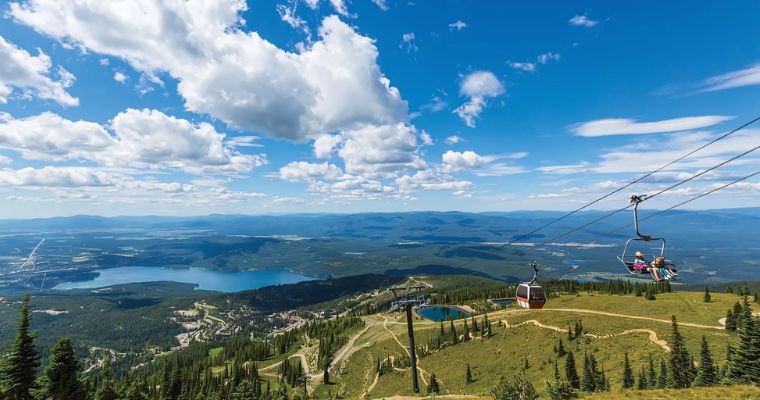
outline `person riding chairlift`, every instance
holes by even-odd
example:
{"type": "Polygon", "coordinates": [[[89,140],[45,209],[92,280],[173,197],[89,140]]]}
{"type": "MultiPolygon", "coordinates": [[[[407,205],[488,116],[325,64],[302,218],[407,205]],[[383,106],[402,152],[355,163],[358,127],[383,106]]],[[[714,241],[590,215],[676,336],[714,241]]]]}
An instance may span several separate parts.
{"type": "Polygon", "coordinates": [[[646,260],[644,259],[644,255],[642,252],[638,251],[635,254],[635,259],[633,263],[633,268],[634,272],[640,273],[644,273],[648,269],[646,260]]]}
{"type": "Polygon", "coordinates": [[[668,267],[665,261],[664,257],[656,257],[652,264],[652,270],[658,272],[655,274],[660,276],[664,279],[670,279],[676,277],[677,273],[668,267]]]}

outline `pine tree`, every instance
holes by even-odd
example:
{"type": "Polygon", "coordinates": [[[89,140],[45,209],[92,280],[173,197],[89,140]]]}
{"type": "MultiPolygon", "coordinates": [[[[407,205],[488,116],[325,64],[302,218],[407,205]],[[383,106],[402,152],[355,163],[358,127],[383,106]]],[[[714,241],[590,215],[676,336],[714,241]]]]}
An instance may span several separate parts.
{"type": "Polygon", "coordinates": [[[732,332],[736,331],[737,328],[736,321],[735,317],[731,309],[729,309],[726,316],[725,323],[725,329],[728,331],[732,332]]]}
{"type": "Polygon", "coordinates": [[[711,295],[708,287],[706,284],[705,289],[705,291],[703,301],[708,303],[711,302],[711,295]]]}
{"type": "Polygon", "coordinates": [[[8,352],[5,356],[0,367],[0,389],[4,399],[11,400],[33,400],[31,390],[35,388],[35,381],[37,370],[39,366],[38,355],[34,343],[36,335],[30,331],[31,319],[29,309],[30,297],[27,293],[23,298],[16,330],[16,334],[8,352]]]}
{"type": "Polygon", "coordinates": [[[430,380],[429,384],[427,389],[428,393],[439,393],[440,389],[439,384],[438,382],[435,374],[432,374],[430,380]]]}
{"type": "Polygon", "coordinates": [[[559,339],[558,352],[558,357],[562,357],[567,353],[564,347],[562,339],[559,339]]]}
{"type": "Polygon", "coordinates": [[[633,371],[631,367],[629,357],[627,351],[624,356],[623,373],[622,382],[622,386],[625,390],[633,387],[635,382],[634,381],[634,376],[633,371]]]}
{"type": "Polygon", "coordinates": [[[659,376],[658,374],[657,388],[665,388],[670,386],[669,383],[670,383],[667,366],[664,359],[661,358],[659,376]]]}
{"type": "Polygon", "coordinates": [[[38,399],[51,400],[58,400],[79,399],[84,397],[84,393],[80,380],[78,364],[70,339],[68,337],[64,337],[53,346],[47,365],[40,380],[40,389],[37,393],[38,399]]]}
{"type": "Polygon", "coordinates": [[[534,400],[538,399],[538,394],[529,380],[525,376],[521,375],[516,378],[515,384],[511,384],[506,378],[502,377],[499,384],[490,392],[494,400],[511,400],[515,399],[526,400],[534,400]]]}
{"type": "Polygon", "coordinates": [[[576,390],[568,383],[559,379],[555,379],[555,383],[553,384],[546,382],[546,391],[548,395],[550,400],[570,400],[578,398],[578,394],[576,390]]]}
{"type": "Polygon", "coordinates": [[[114,379],[111,372],[110,360],[106,360],[103,367],[99,377],[99,384],[97,389],[95,393],[95,400],[114,400],[118,399],[114,379]]]}
{"type": "Polygon", "coordinates": [[[470,332],[468,324],[466,319],[464,321],[463,342],[464,341],[466,342],[470,340],[470,332]]]}
{"type": "Polygon", "coordinates": [[[678,324],[675,316],[672,316],[672,329],[671,342],[670,367],[673,379],[673,384],[675,388],[686,388],[690,386],[694,378],[692,371],[693,364],[690,363],[690,357],[685,344],[685,340],[678,329],[678,324]]]}
{"type": "Polygon", "coordinates": [[[578,389],[580,388],[580,382],[577,371],[576,366],[575,360],[573,352],[568,352],[566,360],[565,369],[565,374],[568,382],[573,388],[578,389]]]}
{"type": "Polygon", "coordinates": [[[458,334],[455,327],[453,320],[451,321],[450,322],[450,331],[452,344],[456,345],[458,342],[458,334]]]}
{"type": "Polygon", "coordinates": [[[469,364],[470,363],[466,364],[466,383],[468,384],[473,382],[473,379],[471,369],[469,364]]]}
{"type": "Polygon", "coordinates": [[[590,358],[587,354],[584,358],[584,368],[582,386],[582,390],[588,392],[592,392],[596,391],[597,378],[595,375],[593,366],[591,364],[590,358]]]}
{"type": "Polygon", "coordinates": [[[699,370],[695,382],[695,386],[715,386],[718,382],[718,376],[714,362],[711,355],[706,337],[702,336],[699,370]]]}
{"type": "Polygon", "coordinates": [[[324,371],[323,372],[323,380],[324,384],[330,384],[330,378],[329,371],[329,367],[325,367],[324,371]]]}
{"type": "Polygon", "coordinates": [[[644,390],[648,388],[648,384],[649,384],[647,376],[645,370],[642,368],[640,372],[637,385],[637,389],[640,390],[644,390]]]}
{"type": "Polygon", "coordinates": [[[739,382],[756,384],[760,383],[760,324],[755,317],[752,316],[752,312],[748,296],[743,296],[743,302],[741,314],[741,324],[737,324],[739,328],[739,345],[733,355],[731,369],[733,375],[739,382]]]}
{"type": "Polygon", "coordinates": [[[733,308],[733,313],[736,324],[736,329],[741,329],[743,323],[743,319],[744,315],[742,305],[738,302],[736,302],[733,308]]]}
{"type": "Polygon", "coordinates": [[[530,368],[530,365],[528,360],[526,356],[524,359],[523,370],[526,370],[530,368]]]}

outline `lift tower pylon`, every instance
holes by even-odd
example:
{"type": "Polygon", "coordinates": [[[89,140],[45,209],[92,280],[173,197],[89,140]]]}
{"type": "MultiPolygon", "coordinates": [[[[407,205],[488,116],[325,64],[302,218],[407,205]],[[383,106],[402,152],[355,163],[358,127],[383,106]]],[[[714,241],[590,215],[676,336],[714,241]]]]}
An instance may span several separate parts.
{"type": "Polygon", "coordinates": [[[416,304],[423,303],[418,295],[425,285],[411,286],[393,287],[389,289],[393,294],[395,299],[393,306],[404,307],[406,312],[407,325],[409,341],[409,349],[412,378],[412,388],[415,393],[419,392],[416,352],[414,337],[413,324],[412,307],[416,304]]]}

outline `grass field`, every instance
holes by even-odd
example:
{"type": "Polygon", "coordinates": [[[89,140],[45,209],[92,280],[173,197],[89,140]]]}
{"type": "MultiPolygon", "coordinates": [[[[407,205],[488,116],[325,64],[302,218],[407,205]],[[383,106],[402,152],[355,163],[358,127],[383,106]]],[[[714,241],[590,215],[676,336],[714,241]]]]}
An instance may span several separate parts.
{"type": "MultiPolygon", "coordinates": [[[[726,332],[718,322],[740,297],[730,294],[714,293],[710,303],[704,303],[702,292],[676,292],[657,295],[657,301],[648,301],[641,297],[582,293],[577,295],[564,295],[549,302],[544,310],[527,310],[511,308],[487,314],[493,325],[493,335],[485,339],[478,338],[433,352],[419,359],[420,384],[423,395],[431,374],[436,374],[442,390],[440,394],[487,396],[502,376],[526,375],[540,391],[544,391],[546,381],[553,380],[555,359],[563,376],[566,356],[558,359],[554,349],[561,338],[566,349],[575,353],[577,372],[582,375],[584,354],[593,354],[610,381],[613,391],[582,397],[592,399],[669,399],[679,397],[702,399],[760,399],[760,388],[738,387],[681,390],[623,391],[621,387],[623,356],[627,351],[636,377],[641,368],[647,367],[650,355],[658,367],[661,359],[667,360],[671,329],[671,315],[677,316],[690,353],[698,360],[701,336],[707,336],[714,357],[720,365],[725,361],[726,345],[737,341],[736,335],[726,332]],[[568,339],[567,328],[580,320],[583,324],[585,335],[574,340],[568,339]],[[476,381],[467,384],[465,377],[466,364],[470,365],[476,381]],[[526,358],[530,368],[523,368],[526,358]]],[[[357,337],[340,373],[332,378],[333,385],[319,385],[314,393],[317,397],[339,392],[344,398],[379,398],[397,396],[415,396],[410,387],[411,373],[410,368],[400,368],[382,376],[376,374],[377,359],[396,358],[406,355],[408,342],[404,315],[397,313],[366,316],[366,329],[357,337]]],[[[417,345],[424,345],[439,332],[439,323],[415,318],[415,337],[417,345]]],[[[462,333],[463,321],[456,321],[457,331],[462,333]]]]}

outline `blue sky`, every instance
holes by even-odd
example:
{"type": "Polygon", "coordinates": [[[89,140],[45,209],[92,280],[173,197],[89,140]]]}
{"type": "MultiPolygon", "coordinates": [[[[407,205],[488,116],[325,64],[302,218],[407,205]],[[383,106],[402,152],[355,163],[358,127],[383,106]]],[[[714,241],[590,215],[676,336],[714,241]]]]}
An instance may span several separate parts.
{"type": "MultiPolygon", "coordinates": [[[[0,218],[84,214],[112,215],[450,210],[478,211],[575,208],[757,116],[760,91],[760,4],[754,1],[716,2],[516,2],[352,0],[223,1],[137,1],[110,3],[81,1],[32,0],[2,4],[0,24],[0,98],[0,218]]],[[[759,144],[758,130],[746,129],[601,204],[599,208],[620,208],[630,194],[652,192],[759,144]]],[[[652,207],[663,208],[757,170],[758,156],[743,159],[659,199],[652,207]]],[[[698,208],[757,206],[760,183],[750,180],[689,205],[698,208]]]]}

